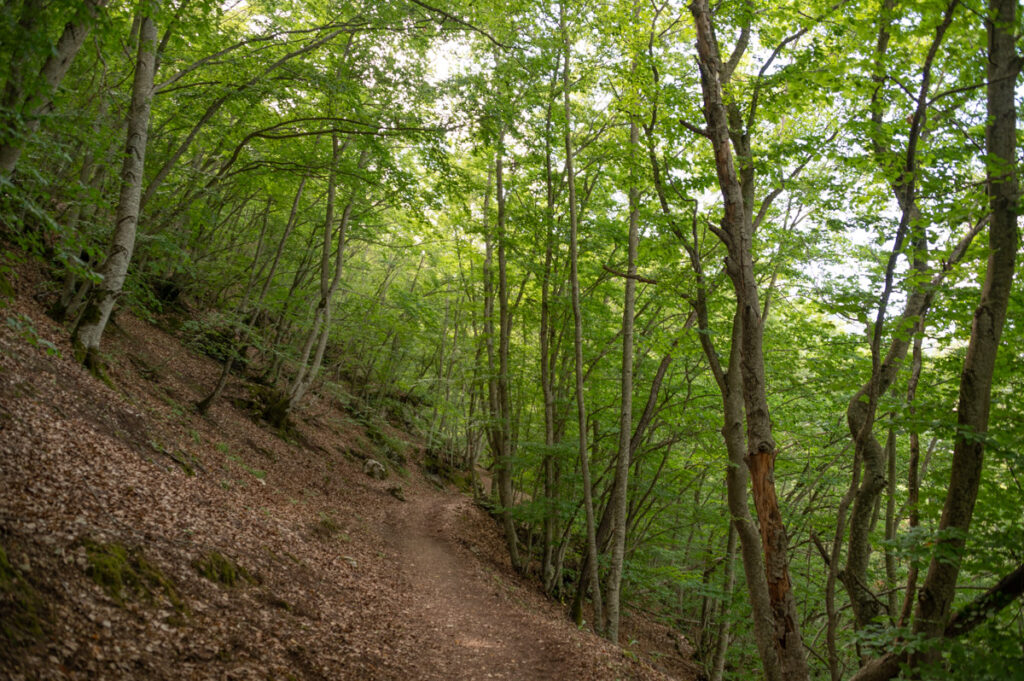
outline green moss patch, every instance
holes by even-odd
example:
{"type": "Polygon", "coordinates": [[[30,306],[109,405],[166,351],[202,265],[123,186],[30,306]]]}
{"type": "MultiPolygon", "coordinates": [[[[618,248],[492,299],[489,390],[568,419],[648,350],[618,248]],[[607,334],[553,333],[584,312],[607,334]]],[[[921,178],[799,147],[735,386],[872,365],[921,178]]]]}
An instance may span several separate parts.
{"type": "Polygon", "coordinates": [[[343,533],[343,528],[331,517],[325,513],[321,513],[319,519],[310,525],[310,531],[314,537],[324,542],[328,542],[341,535],[343,539],[348,539],[343,533]]]}
{"type": "Polygon", "coordinates": [[[82,543],[86,550],[87,574],[98,585],[118,604],[123,606],[129,599],[154,604],[165,602],[180,613],[186,612],[186,606],[172,581],[146,557],[141,549],[127,547],[118,543],[102,544],[86,538],[82,543]]]}
{"type": "Polygon", "coordinates": [[[215,551],[211,551],[192,563],[194,568],[205,578],[211,581],[230,587],[246,583],[256,583],[256,579],[250,572],[233,560],[215,551]]]}
{"type": "Polygon", "coordinates": [[[42,637],[46,630],[47,613],[44,603],[31,583],[17,570],[11,564],[4,549],[0,546],[0,648],[9,649],[17,645],[26,645],[42,637]]]}

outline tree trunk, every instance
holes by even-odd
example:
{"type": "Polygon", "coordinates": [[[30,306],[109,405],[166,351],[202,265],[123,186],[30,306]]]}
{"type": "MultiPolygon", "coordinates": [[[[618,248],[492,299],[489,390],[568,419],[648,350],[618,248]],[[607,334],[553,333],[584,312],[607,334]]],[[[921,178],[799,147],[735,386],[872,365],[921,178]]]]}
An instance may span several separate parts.
{"type": "Polygon", "coordinates": [[[499,307],[499,335],[497,388],[498,392],[499,440],[497,473],[500,501],[502,508],[502,520],[513,568],[520,570],[524,568],[519,555],[517,535],[511,510],[514,505],[512,478],[512,424],[509,388],[509,359],[511,327],[511,318],[509,309],[506,252],[506,206],[503,177],[504,132],[499,137],[498,153],[495,163],[495,183],[497,210],[498,299],[499,307]]]}
{"type": "MultiPolygon", "coordinates": [[[[909,530],[913,532],[919,525],[919,489],[920,438],[915,425],[911,429],[909,435],[909,457],[907,487],[908,491],[907,508],[909,530]]],[[[922,367],[922,350],[923,336],[919,334],[914,341],[911,370],[907,388],[908,415],[912,423],[916,416],[916,391],[922,367]]],[[[899,627],[906,626],[909,622],[915,596],[919,570],[915,562],[911,562],[908,572],[903,603],[897,623],[899,627]]]]}
{"type": "MultiPolygon", "coordinates": [[[[980,301],[973,318],[972,330],[961,373],[950,481],[938,529],[939,533],[925,580],[918,596],[913,625],[913,634],[934,640],[963,633],[949,621],[962,556],[980,484],[995,362],[1012,286],[1019,238],[1017,224],[1018,185],[1016,173],[1016,114],[1014,94],[1021,63],[1015,49],[1016,0],[991,0],[986,24],[988,36],[987,105],[989,121],[985,134],[988,155],[987,186],[991,214],[988,263],[980,301]]],[[[892,652],[863,665],[852,681],[883,681],[897,676],[905,659],[892,652]]],[[[933,660],[940,654],[935,647],[911,655],[912,668],[933,660]]],[[[989,614],[996,609],[982,608],[989,614]]]]}
{"type": "Polygon", "coordinates": [[[541,282],[541,308],[539,338],[541,386],[544,404],[545,454],[543,460],[544,494],[547,504],[544,515],[541,572],[545,592],[551,595],[555,588],[554,547],[557,519],[555,508],[557,489],[555,468],[557,464],[552,450],[556,443],[555,430],[555,398],[552,384],[553,354],[551,344],[553,333],[551,329],[551,278],[554,255],[555,221],[555,196],[552,145],[552,119],[559,68],[557,60],[553,69],[545,122],[545,167],[546,201],[545,215],[546,231],[544,264],[541,282]]]}
{"type": "MultiPolygon", "coordinates": [[[[606,593],[608,625],[605,633],[608,639],[617,644],[620,613],[620,594],[625,548],[627,517],[628,478],[631,461],[633,368],[633,341],[637,264],[639,208],[639,188],[635,168],[637,163],[636,154],[638,146],[638,127],[635,111],[630,115],[630,142],[631,184],[629,192],[630,211],[629,216],[627,270],[625,285],[622,333],[621,402],[618,450],[614,486],[609,503],[613,513],[614,525],[611,562],[606,593]]],[[[633,73],[637,67],[634,61],[633,73]]]]}
{"type": "Polygon", "coordinates": [[[563,68],[563,99],[565,122],[566,175],[568,194],[570,225],[570,267],[571,295],[574,323],[574,339],[578,440],[578,446],[583,482],[584,507],[586,517],[587,549],[594,610],[594,630],[600,633],[603,616],[603,606],[597,566],[597,553],[591,480],[587,448],[587,417],[584,394],[583,334],[578,265],[578,233],[575,177],[573,161],[570,91],[570,41],[566,25],[565,4],[565,0],[560,3],[559,22],[563,40],[564,57],[563,68]]]}
{"type": "Polygon", "coordinates": [[[142,183],[155,71],[157,30],[151,15],[159,7],[156,0],[140,7],[141,18],[140,37],[132,88],[132,96],[125,151],[122,165],[120,193],[112,242],[101,270],[103,281],[95,287],[73,333],[73,340],[78,360],[97,372],[102,370],[98,355],[101,338],[116,300],[121,294],[134,248],[139,212],[139,201],[142,183]]]}
{"type": "MultiPolygon", "coordinates": [[[[249,316],[249,300],[252,289],[262,272],[263,267],[258,267],[263,252],[271,203],[268,199],[266,208],[262,216],[262,225],[251,267],[249,278],[244,290],[243,298],[238,307],[237,314],[243,320],[243,324],[238,341],[239,350],[229,352],[221,370],[213,391],[200,401],[196,403],[196,411],[201,415],[205,415],[210,407],[220,396],[226,385],[235,361],[236,354],[244,356],[249,338],[249,320],[245,319],[249,316]]],[[[267,277],[273,277],[273,268],[267,277]]],[[[259,307],[262,303],[262,298],[255,307],[259,307]]]]}
{"type": "Polygon", "coordinates": [[[729,524],[724,583],[722,604],[714,653],[709,677],[710,681],[722,681],[723,677],[727,650],[730,642],[730,603],[735,585],[735,559],[737,540],[737,532],[734,524],[730,522],[729,524]]]}
{"type": "MultiPolygon", "coordinates": [[[[714,149],[716,170],[724,204],[724,215],[718,235],[727,247],[726,271],[732,281],[736,297],[738,334],[733,337],[740,346],[736,363],[730,361],[729,376],[740,373],[743,407],[746,423],[745,462],[750,472],[754,501],[757,511],[765,562],[764,566],[771,608],[772,639],[782,674],[788,680],[796,681],[809,678],[788,567],[788,542],[775,491],[774,466],[777,449],[773,436],[767,399],[763,350],[763,328],[752,254],[753,225],[752,218],[753,169],[748,137],[732,130],[742,147],[737,152],[743,166],[741,176],[736,173],[727,111],[722,99],[720,76],[722,67],[714,34],[707,0],[696,0],[689,6],[695,18],[705,116],[709,135],[714,149]]],[[[731,433],[727,438],[742,438],[738,433],[731,433]]],[[[761,655],[767,671],[770,661],[761,655]]]]}
{"type": "Polygon", "coordinates": [[[1016,128],[1015,89],[1021,63],[1015,49],[1016,0],[990,0],[987,22],[988,42],[987,105],[989,121],[986,131],[987,165],[987,184],[991,216],[988,263],[980,301],[974,315],[971,336],[962,368],[950,482],[939,525],[939,538],[918,600],[914,624],[915,633],[935,637],[944,631],[955,591],[961,557],[969,530],[982,473],[983,457],[989,417],[990,399],[995,362],[1008,305],[1019,242],[1017,223],[1016,128]]]}

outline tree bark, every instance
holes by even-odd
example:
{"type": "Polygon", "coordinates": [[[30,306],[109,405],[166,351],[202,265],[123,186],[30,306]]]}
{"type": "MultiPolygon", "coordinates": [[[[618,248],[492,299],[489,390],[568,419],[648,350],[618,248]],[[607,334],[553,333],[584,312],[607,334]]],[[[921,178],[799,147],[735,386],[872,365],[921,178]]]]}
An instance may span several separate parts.
{"type": "Polygon", "coordinates": [[[612,540],[612,555],[606,592],[608,623],[605,633],[608,639],[617,644],[620,613],[620,595],[625,549],[629,468],[631,461],[633,366],[633,342],[638,241],[639,199],[638,179],[635,171],[639,138],[635,111],[630,114],[630,143],[631,185],[629,191],[630,208],[628,234],[627,276],[625,280],[624,305],[622,331],[621,403],[617,460],[613,490],[609,503],[614,518],[614,530],[612,540]]]}
{"type": "Polygon", "coordinates": [[[729,117],[723,101],[720,74],[722,69],[707,0],[695,0],[690,6],[695,22],[705,117],[715,156],[716,171],[723,200],[724,214],[718,235],[727,248],[726,271],[732,281],[736,297],[738,334],[733,338],[741,345],[737,362],[730,362],[729,375],[739,372],[746,427],[745,462],[750,474],[764,554],[764,565],[771,610],[772,640],[783,677],[795,681],[809,677],[789,573],[788,542],[777,499],[774,481],[774,464],[777,453],[767,400],[763,348],[763,328],[752,254],[753,224],[752,220],[753,168],[747,135],[730,130],[729,117]],[[737,176],[732,147],[731,132],[744,148],[738,150],[743,172],[737,176]]]}
{"type": "Polygon", "coordinates": [[[76,347],[76,357],[92,370],[102,371],[98,354],[102,335],[116,301],[121,294],[134,248],[139,215],[139,202],[142,184],[155,72],[157,29],[151,15],[158,7],[157,0],[140,5],[141,24],[125,150],[121,172],[121,185],[112,242],[101,270],[103,281],[95,287],[73,333],[73,342],[76,347]]]}
{"type": "Polygon", "coordinates": [[[583,334],[578,263],[578,233],[575,176],[573,157],[570,92],[570,53],[571,45],[566,24],[565,0],[560,1],[559,21],[563,42],[563,102],[565,118],[564,136],[566,156],[566,175],[568,194],[570,226],[570,271],[571,295],[574,323],[574,344],[579,457],[581,466],[587,538],[587,551],[589,563],[589,579],[593,593],[594,629],[600,634],[603,620],[603,604],[597,566],[597,547],[595,531],[593,498],[587,448],[587,416],[584,394],[583,334]]]}

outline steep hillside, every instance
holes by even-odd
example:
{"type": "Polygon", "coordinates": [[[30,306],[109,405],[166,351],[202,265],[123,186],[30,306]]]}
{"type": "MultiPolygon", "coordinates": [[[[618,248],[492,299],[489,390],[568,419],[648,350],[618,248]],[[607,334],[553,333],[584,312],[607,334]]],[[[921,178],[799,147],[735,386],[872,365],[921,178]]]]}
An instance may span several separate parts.
{"type": "Polygon", "coordinates": [[[185,348],[172,333],[121,312],[108,342],[109,385],[99,381],[71,361],[65,335],[24,292],[4,314],[8,321],[0,332],[0,676],[13,678],[284,679],[636,679],[691,678],[672,634],[646,621],[633,624],[641,643],[621,649],[571,625],[561,605],[541,598],[535,584],[512,573],[494,521],[453,485],[443,489],[422,472],[416,439],[381,421],[394,459],[407,458],[382,481],[363,474],[363,458],[382,453],[360,421],[328,400],[310,400],[291,434],[281,436],[247,411],[253,388],[237,379],[204,419],[191,409],[218,369],[213,361],[185,348]]]}

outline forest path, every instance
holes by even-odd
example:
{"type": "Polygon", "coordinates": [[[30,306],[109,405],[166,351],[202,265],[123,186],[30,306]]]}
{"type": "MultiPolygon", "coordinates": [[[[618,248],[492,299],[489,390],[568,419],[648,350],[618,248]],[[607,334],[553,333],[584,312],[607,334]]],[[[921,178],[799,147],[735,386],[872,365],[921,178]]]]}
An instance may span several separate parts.
{"type": "Polygon", "coordinates": [[[422,673],[421,679],[477,680],[482,679],[574,679],[570,653],[546,630],[550,625],[524,608],[509,607],[509,599],[517,600],[516,595],[487,563],[479,559],[479,549],[458,540],[460,521],[473,512],[472,501],[466,498],[428,494],[415,494],[392,515],[395,547],[403,577],[409,582],[407,609],[402,613],[411,634],[417,638],[423,656],[413,662],[422,673]]]}

